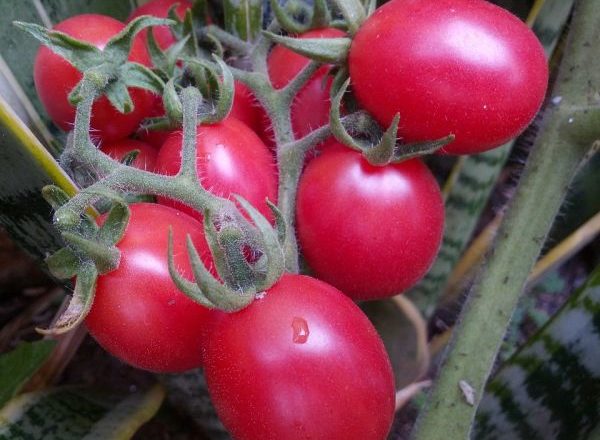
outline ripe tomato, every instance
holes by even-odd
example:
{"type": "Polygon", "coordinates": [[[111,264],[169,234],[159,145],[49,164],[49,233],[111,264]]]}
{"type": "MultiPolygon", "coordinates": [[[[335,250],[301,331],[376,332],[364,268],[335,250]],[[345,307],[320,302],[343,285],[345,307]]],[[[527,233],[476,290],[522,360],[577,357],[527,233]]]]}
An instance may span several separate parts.
{"type": "MultiPolygon", "coordinates": [[[[127,21],[127,23],[138,17],[144,15],[151,15],[160,18],[167,18],[169,9],[175,4],[178,4],[175,11],[179,18],[183,19],[187,11],[192,8],[192,2],[185,0],[152,0],[137,8],[131,13],[127,21]]],[[[164,50],[171,46],[175,40],[169,26],[157,26],[153,28],[153,35],[159,47],[164,50]]],[[[146,40],[147,30],[142,30],[138,36],[145,44],[146,40]]]]}
{"type": "MultiPolygon", "coordinates": [[[[63,58],[44,46],[40,46],[34,64],[34,81],[38,95],[49,115],[55,124],[65,131],[72,130],[75,116],[75,108],[68,102],[68,96],[71,91],[82,78],[82,74],[63,58]]],[[[141,89],[131,88],[129,90],[135,107],[132,112],[125,114],[119,113],[103,95],[93,104],[91,123],[92,135],[106,141],[111,141],[123,138],[135,131],[141,120],[152,110],[152,94],[141,89]]],[[[109,39],[124,28],[124,24],[110,17],[96,14],[84,14],[69,18],[56,25],[54,29],[65,33],[73,37],[93,44],[101,50],[109,39]]],[[[135,41],[128,60],[149,65],[149,60],[141,42],[135,41]]]]}
{"type": "Polygon", "coordinates": [[[172,208],[155,204],[141,203],[131,205],[131,217],[124,236],[117,246],[122,253],[118,269],[98,277],[95,298],[90,312],[85,321],[89,331],[102,347],[115,356],[136,367],[156,372],[178,372],[201,366],[203,334],[211,317],[219,312],[211,311],[192,301],[177,289],[170,276],[168,269],[167,248],[169,227],[173,228],[175,263],[180,272],[189,279],[193,278],[186,248],[186,234],[190,235],[204,261],[211,261],[201,224],[187,215],[172,208]]]}
{"type": "Polygon", "coordinates": [[[124,139],[119,141],[101,144],[99,149],[115,160],[121,161],[125,155],[135,150],[139,150],[139,153],[131,165],[137,168],[153,172],[155,168],[157,153],[156,149],[144,142],[131,139],[124,139]]]}
{"type": "Polygon", "coordinates": [[[543,48],[533,33],[517,18],[501,8],[483,0],[392,0],[377,10],[364,23],[355,36],[349,54],[349,66],[353,89],[360,103],[384,126],[388,126],[397,112],[401,114],[399,134],[407,142],[436,139],[454,133],[457,139],[443,150],[452,154],[469,154],[484,151],[502,144],[519,134],[530,122],[541,105],[547,85],[548,70],[543,48]]]}
{"type": "MultiPolygon", "coordinates": [[[[332,67],[327,65],[319,68],[304,87],[298,93],[292,106],[292,126],[296,137],[301,138],[315,129],[327,124],[329,120],[330,100],[329,95],[333,78],[327,74],[332,67]]],[[[302,56],[282,46],[276,45],[269,54],[268,63],[269,76],[274,87],[279,89],[284,87],[311,61],[307,58],[302,56]]],[[[326,28],[308,31],[297,38],[329,38],[342,37],[346,35],[343,31],[332,28],[326,28]]]]}
{"type": "MultiPolygon", "coordinates": [[[[216,124],[198,126],[197,139],[197,170],[204,187],[219,196],[228,197],[233,194],[241,195],[260,211],[267,219],[272,219],[272,214],[265,201],[267,197],[275,204],[277,197],[277,181],[276,170],[272,155],[256,134],[243,123],[231,117],[216,124]]],[[[157,159],[157,171],[166,175],[175,175],[179,170],[181,162],[182,132],[173,132],[162,146],[157,159]]],[[[192,209],[178,202],[159,197],[159,202],[182,210],[199,219],[199,214],[192,209]]]]}
{"type": "Polygon", "coordinates": [[[443,232],[444,210],[441,194],[434,177],[423,163],[416,159],[382,167],[370,165],[359,153],[338,145],[329,145],[321,155],[309,163],[300,181],[297,205],[297,227],[301,251],[317,277],[335,286],[354,299],[359,300],[387,297],[408,289],[424,275],[432,263],[439,248],[443,232]]]}
{"type": "Polygon", "coordinates": [[[268,121],[266,113],[257,101],[252,92],[248,87],[239,81],[235,81],[234,96],[233,104],[229,116],[239,120],[243,122],[255,132],[267,146],[269,140],[267,132],[268,121]]]}
{"type": "Polygon", "coordinates": [[[307,276],[285,274],[265,295],[240,312],[220,315],[213,321],[212,334],[205,348],[205,374],[210,395],[223,424],[236,440],[321,440],[384,440],[390,428],[394,411],[394,379],[389,360],[382,342],[372,325],[356,305],[335,288],[307,276]]]}

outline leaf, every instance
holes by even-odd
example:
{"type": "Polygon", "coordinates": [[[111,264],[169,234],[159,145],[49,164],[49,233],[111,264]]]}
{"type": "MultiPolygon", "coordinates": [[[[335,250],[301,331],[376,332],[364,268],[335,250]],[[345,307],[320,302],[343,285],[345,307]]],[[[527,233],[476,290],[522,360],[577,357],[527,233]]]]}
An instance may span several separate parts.
{"type": "Polygon", "coordinates": [[[0,355],[0,408],[15,395],[16,395],[21,387],[38,369],[48,357],[56,343],[55,341],[47,340],[42,340],[34,342],[23,342],[13,351],[0,355]]]}
{"type": "Polygon", "coordinates": [[[78,189],[47,151],[0,96],[0,223],[17,243],[37,259],[41,259],[63,247],[60,237],[52,225],[51,208],[43,198],[41,192],[42,188],[49,184],[55,184],[69,195],[74,195],[78,189]]]}
{"type": "Polygon", "coordinates": [[[600,424],[600,316],[600,266],[592,274],[586,284],[573,295],[565,306],[553,317],[551,321],[529,340],[525,346],[505,363],[487,387],[477,415],[473,439],[489,440],[510,438],[531,440],[542,439],[585,439],[590,432],[600,424]]]}
{"type": "Polygon", "coordinates": [[[131,395],[127,394],[116,396],[90,389],[74,387],[67,387],[24,394],[10,401],[0,412],[0,440],[10,440],[20,438],[42,440],[50,438],[64,440],[121,440],[130,439],[139,428],[155,414],[164,399],[165,393],[161,385],[156,385],[148,390],[131,395]]]}

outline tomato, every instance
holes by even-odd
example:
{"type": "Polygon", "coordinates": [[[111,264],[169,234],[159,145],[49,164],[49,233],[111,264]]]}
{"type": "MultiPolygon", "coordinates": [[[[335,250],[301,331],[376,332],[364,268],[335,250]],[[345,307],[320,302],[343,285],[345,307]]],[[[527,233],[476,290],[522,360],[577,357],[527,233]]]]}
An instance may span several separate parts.
{"type": "Polygon", "coordinates": [[[503,144],[520,133],[529,124],[543,101],[548,79],[547,63],[542,46],[525,24],[505,10],[486,1],[478,0],[392,0],[377,10],[363,24],[355,36],[349,54],[349,67],[352,86],[358,100],[383,125],[387,127],[397,112],[401,114],[399,135],[408,142],[436,139],[454,133],[457,139],[443,150],[452,154],[469,154],[484,151],[503,144]]]}
{"type": "Polygon", "coordinates": [[[236,440],[321,440],[384,440],[390,428],[394,412],[394,379],[389,360],[382,342],[371,323],[354,303],[333,287],[307,276],[284,274],[281,279],[248,307],[237,313],[220,315],[213,321],[212,334],[205,348],[205,375],[210,395],[222,422],[236,440]]]}
{"type": "Polygon", "coordinates": [[[180,272],[189,279],[193,278],[186,248],[186,234],[190,235],[203,259],[208,262],[210,257],[202,225],[196,220],[177,210],[157,204],[140,203],[131,205],[131,217],[124,236],[117,245],[121,253],[120,266],[115,270],[98,277],[95,297],[91,310],[85,321],[90,333],[102,347],[115,356],[133,366],[156,372],[178,372],[198,367],[202,364],[202,353],[203,335],[214,312],[194,302],[177,289],[170,276],[168,269],[167,248],[169,227],[173,227],[175,263],[180,272]]]}
{"type": "Polygon", "coordinates": [[[337,144],[328,146],[324,152],[309,164],[300,180],[297,205],[297,229],[301,251],[317,277],[331,284],[356,300],[380,298],[398,294],[415,284],[426,272],[432,263],[439,248],[443,232],[444,214],[443,202],[439,188],[432,174],[420,160],[415,159],[382,167],[370,165],[359,153],[337,144]]]}
{"type": "Polygon", "coordinates": [[[157,153],[156,149],[144,142],[131,139],[126,139],[115,142],[100,144],[100,150],[114,159],[120,161],[131,151],[138,150],[139,153],[131,165],[137,168],[153,172],[155,168],[157,153]]]}
{"type": "MultiPolygon", "coordinates": [[[[327,124],[329,120],[330,100],[330,91],[333,78],[328,74],[332,66],[326,65],[319,68],[297,95],[293,104],[291,117],[294,134],[297,138],[301,138],[315,129],[327,124]]],[[[274,87],[278,89],[285,87],[311,60],[293,52],[285,47],[276,45],[269,54],[268,63],[269,76],[274,87]]],[[[342,37],[346,35],[343,31],[332,28],[325,28],[308,31],[297,38],[327,38],[342,37]]]]}
{"type": "MultiPolygon", "coordinates": [[[[276,168],[271,153],[258,136],[243,123],[231,117],[216,124],[198,126],[197,139],[197,170],[203,186],[219,196],[228,197],[233,194],[241,195],[261,212],[267,219],[272,219],[273,216],[265,201],[266,197],[275,204],[277,199],[277,181],[276,168]]],[[[178,131],[173,133],[162,146],[157,159],[157,171],[163,174],[174,175],[179,171],[181,161],[182,133],[178,131]]],[[[159,202],[183,210],[199,219],[199,214],[190,208],[169,199],[159,198],[159,202]]]]}
{"type": "MultiPolygon", "coordinates": [[[[135,9],[130,15],[127,21],[127,23],[138,17],[144,15],[151,15],[160,18],[167,18],[169,10],[173,5],[177,4],[175,12],[180,19],[183,19],[187,11],[192,8],[192,2],[185,0],[152,0],[135,9]]],[[[159,47],[164,50],[172,45],[176,41],[169,27],[170,26],[157,26],[153,28],[153,35],[159,47]]],[[[147,30],[142,30],[139,35],[145,44],[147,40],[147,30]]]]}
{"type": "MultiPolygon", "coordinates": [[[[75,108],[68,102],[68,96],[71,91],[82,78],[82,74],[63,58],[42,45],[36,56],[34,64],[34,82],[39,97],[53,122],[62,129],[67,131],[72,129],[75,116],[75,108]]],[[[150,112],[152,105],[152,94],[141,89],[130,88],[129,91],[135,107],[131,113],[123,114],[113,107],[105,96],[101,97],[93,104],[91,123],[92,135],[106,141],[111,141],[123,138],[135,131],[143,118],[150,112]]],[[[109,39],[124,28],[124,24],[110,17],[96,14],[84,14],[69,18],[56,25],[53,29],[63,32],[73,37],[90,43],[102,50],[109,39]]],[[[141,43],[136,41],[131,49],[129,60],[149,65],[149,60],[141,43]]]]}

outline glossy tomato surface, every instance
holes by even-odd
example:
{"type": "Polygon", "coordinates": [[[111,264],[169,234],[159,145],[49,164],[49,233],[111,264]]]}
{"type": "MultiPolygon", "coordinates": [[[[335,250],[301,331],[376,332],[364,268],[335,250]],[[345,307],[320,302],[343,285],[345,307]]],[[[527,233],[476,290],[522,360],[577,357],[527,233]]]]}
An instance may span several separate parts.
{"type": "Polygon", "coordinates": [[[120,265],[117,269],[98,277],[95,298],[90,312],[85,321],[88,329],[92,335],[104,349],[132,366],[156,372],[178,372],[201,366],[202,360],[202,345],[205,340],[204,334],[211,316],[215,313],[192,301],[177,289],[170,276],[168,269],[167,247],[169,226],[173,228],[175,265],[187,279],[193,279],[186,248],[186,234],[190,235],[203,260],[209,264],[210,256],[204,237],[203,227],[198,221],[175,209],[157,204],[140,203],[131,205],[131,217],[124,236],[117,246],[121,253],[120,265]]]}
{"type": "Polygon", "coordinates": [[[548,79],[547,63],[542,46],[529,28],[516,17],[487,1],[479,0],[393,0],[380,8],[364,22],[354,38],[348,59],[352,87],[360,103],[387,128],[397,111],[401,114],[399,136],[408,142],[436,139],[454,133],[457,139],[443,150],[452,154],[468,154],[480,152],[500,145],[519,134],[529,124],[543,101],[548,79]]]}
{"type": "MultiPolygon", "coordinates": [[[[319,68],[304,87],[298,93],[292,106],[292,124],[295,136],[299,138],[328,123],[329,119],[330,99],[329,95],[333,78],[327,74],[332,67],[327,65],[319,68]]],[[[274,87],[279,89],[284,87],[311,61],[307,58],[302,56],[282,46],[276,45],[269,54],[268,63],[269,76],[274,87]]],[[[343,31],[332,28],[325,28],[308,31],[297,38],[333,38],[347,36],[343,31]]]]}
{"type": "Polygon", "coordinates": [[[436,180],[426,166],[418,159],[381,167],[371,165],[358,153],[338,144],[328,146],[323,153],[308,165],[300,181],[297,205],[297,229],[301,252],[317,277],[331,284],[356,300],[382,298],[400,293],[410,287],[423,277],[435,258],[442,238],[444,219],[443,201],[436,180]]]}
{"type": "Polygon", "coordinates": [[[129,153],[135,150],[139,151],[139,152],[132,164],[133,167],[153,172],[155,169],[157,154],[158,154],[156,149],[147,143],[131,139],[125,139],[118,141],[100,144],[100,150],[115,160],[120,161],[129,153]]]}
{"type": "MultiPolygon", "coordinates": [[[[192,3],[187,0],[152,0],[133,10],[127,21],[129,22],[138,17],[144,15],[149,15],[161,18],[168,18],[168,13],[170,8],[177,4],[175,12],[180,19],[183,19],[187,11],[192,8],[192,3]]],[[[160,48],[164,50],[171,46],[176,41],[169,27],[170,26],[155,26],[152,31],[154,37],[160,48]]],[[[145,45],[147,36],[147,29],[140,32],[139,36],[145,45]]]]}
{"type": "MultiPolygon", "coordinates": [[[[63,58],[53,52],[45,46],[41,46],[34,61],[34,80],[37,93],[53,122],[63,130],[68,131],[73,128],[75,109],[68,101],[68,95],[81,79],[83,75],[63,58]]],[[[149,114],[152,107],[153,99],[150,93],[140,89],[130,88],[129,91],[135,107],[131,113],[123,114],[113,107],[105,96],[101,97],[93,104],[91,124],[91,136],[105,141],[111,141],[123,138],[135,131],[141,120],[149,114]]],[[[84,14],[71,17],[57,24],[53,29],[63,32],[75,38],[93,44],[100,49],[104,48],[108,40],[124,28],[124,24],[110,17],[96,14],[84,14]]],[[[128,60],[149,65],[149,60],[141,42],[135,41],[128,60]]]]}
{"type": "Polygon", "coordinates": [[[205,373],[210,395],[222,422],[236,440],[384,440],[389,432],[394,412],[394,379],[389,360],[381,339],[367,318],[354,303],[335,288],[308,276],[286,274],[260,298],[240,312],[219,316],[214,323],[213,332],[205,351],[205,373]]]}
{"type": "MultiPolygon", "coordinates": [[[[216,124],[198,126],[196,142],[197,146],[197,169],[202,185],[213,193],[227,198],[234,194],[242,195],[267,218],[271,220],[272,214],[266,203],[267,198],[275,204],[277,199],[277,177],[275,164],[271,153],[258,136],[243,123],[230,117],[216,124]]],[[[173,133],[162,146],[157,159],[157,171],[163,174],[174,175],[179,171],[181,162],[182,134],[179,130],[173,133]]],[[[198,218],[199,214],[192,209],[172,200],[160,198],[160,203],[176,207],[198,218]]]]}

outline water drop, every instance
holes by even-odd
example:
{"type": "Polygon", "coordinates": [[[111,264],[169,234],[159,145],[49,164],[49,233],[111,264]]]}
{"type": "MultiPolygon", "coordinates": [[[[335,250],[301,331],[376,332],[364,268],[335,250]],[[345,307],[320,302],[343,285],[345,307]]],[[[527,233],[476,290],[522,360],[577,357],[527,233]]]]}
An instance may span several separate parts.
{"type": "Polygon", "coordinates": [[[310,333],[309,330],[308,325],[305,319],[297,317],[294,317],[292,323],[293,334],[292,336],[293,342],[299,344],[303,344],[307,342],[310,333]]]}

